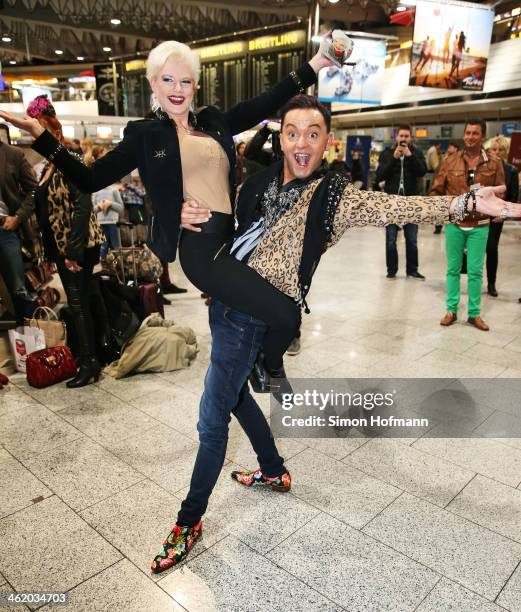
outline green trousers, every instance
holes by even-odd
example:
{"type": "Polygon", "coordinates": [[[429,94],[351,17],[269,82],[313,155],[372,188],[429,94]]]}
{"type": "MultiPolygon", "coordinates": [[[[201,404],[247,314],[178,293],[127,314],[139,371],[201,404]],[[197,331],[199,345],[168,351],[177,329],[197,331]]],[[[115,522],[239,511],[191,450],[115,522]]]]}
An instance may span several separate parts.
{"type": "Polygon", "coordinates": [[[467,254],[468,305],[468,317],[476,317],[480,315],[480,310],[483,267],[489,230],[489,225],[480,226],[467,230],[461,229],[458,225],[448,224],[445,228],[446,253],[447,259],[446,292],[446,303],[447,311],[457,313],[460,297],[460,278],[464,251],[466,248],[467,254]]]}

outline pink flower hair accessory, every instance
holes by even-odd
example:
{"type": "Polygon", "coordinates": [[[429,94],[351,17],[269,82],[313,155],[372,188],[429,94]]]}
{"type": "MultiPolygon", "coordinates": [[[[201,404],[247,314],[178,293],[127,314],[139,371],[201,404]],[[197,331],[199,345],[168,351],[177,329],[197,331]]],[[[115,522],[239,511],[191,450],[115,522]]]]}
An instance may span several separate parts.
{"type": "Polygon", "coordinates": [[[56,113],[54,108],[49,98],[45,95],[39,95],[30,102],[27,108],[27,113],[30,117],[34,118],[38,118],[43,115],[51,117],[55,117],[56,113]]]}

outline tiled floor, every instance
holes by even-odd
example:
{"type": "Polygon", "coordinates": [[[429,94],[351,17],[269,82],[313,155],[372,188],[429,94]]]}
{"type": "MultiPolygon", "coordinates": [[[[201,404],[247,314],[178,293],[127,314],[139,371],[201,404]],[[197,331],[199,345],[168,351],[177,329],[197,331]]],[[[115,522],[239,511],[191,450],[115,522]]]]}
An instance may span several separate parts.
{"type": "MultiPolygon", "coordinates": [[[[501,237],[497,300],[483,295],[483,316],[493,329],[486,334],[468,326],[463,308],[458,324],[446,330],[438,325],[444,310],[444,239],[427,227],[420,231],[421,271],[428,277],[425,283],[405,279],[402,269],[396,281],[385,280],[383,230],[353,230],[322,260],[309,300],[313,313],[304,318],[301,355],[286,359],[288,371],[295,377],[505,378],[501,410],[488,383],[468,382],[476,401],[471,414],[462,403],[460,421],[484,434],[507,426],[514,432],[511,439],[459,438],[410,438],[280,439],[279,447],[294,478],[293,491],[286,495],[241,488],[228,477],[232,468],[256,466],[253,454],[237,423],[232,423],[226,464],[207,512],[204,536],[183,565],[163,575],[152,576],[147,567],[174,519],[188,485],[197,447],[196,416],[211,344],[206,309],[194,288],[185,296],[175,296],[166,316],[196,329],[202,350],[193,366],[184,371],[115,380],[105,377],[97,386],[68,391],[62,386],[35,391],[18,375],[0,397],[0,591],[68,591],[68,610],[229,612],[310,611],[521,611],[521,401],[512,380],[521,376],[521,227],[506,228],[501,237]]],[[[430,409],[438,417],[452,413],[455,408],[442,401],[430,409]]],[[[270,409],[267,396],[258,397],[264,411],[270,409]]],[[[177,282],[184,283],[177,264],[173,268],[177,282]]]]}

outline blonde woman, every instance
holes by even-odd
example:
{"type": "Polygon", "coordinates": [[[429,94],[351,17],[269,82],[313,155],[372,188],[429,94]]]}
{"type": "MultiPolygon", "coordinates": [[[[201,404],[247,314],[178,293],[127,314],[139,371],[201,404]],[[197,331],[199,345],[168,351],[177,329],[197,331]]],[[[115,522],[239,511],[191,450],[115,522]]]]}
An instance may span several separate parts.
{"type": "Polygon", "coordinates": [[[241,103],[225,112],[209,105],[194,113],[193,104],[200,74],[199,56],[186,45],[175,41],[162,42],[150,52],[147,62],[147,75],[152,91],[152,107],[158,118],[129,122],[125,130],[123,141],[89,168],[77,160],[47,131],[33,118],[20,119],[0,110],[0,116],[17,126],[30,132],[35,139],[33,148],[51,161],[84,193],[93,193],[114,183],[137,167],[153,206],[153,215],[150,222],[148,245],[162,261],[175,260],[180,232],[181,207],[184,200],[193,200],[211,211],[211,222],[202,225],[198,233],[184,231],[180,241],[180,262],[187,277],[200,290],[230,306],[264,321],[269,326],[264,343],[265,367],[274,378],[285,378],[282,357],[300,326],[300,308],[296,303],[279,292],[247,265],[226,254],[226,246],[233,229],[233,203],[235,199],[236,157],[233,135],[251,128],[267,117],[273,116],[285,102],[314,83],[319,70],[333,64],[325,55],[328,45],[327,37],[315,56],[273,88],[257,97],[241,103]]]}
{"type": "MultiPolygon", "coordinates": [[[[173,261],[176,256],[183,200],[191,200],[210,210],[207,219],[195,232],[183,232],[180,242],[180,261],[186,275],[198,288],[226,305],[265,322],[269,326],[263,341],[265,367],[270,377],[285,380],[282,356],[296,334],[300,324],[300,307],[296,302],[275,288],[250,267],[226,252],[234,228],[233,209],[236,186],[236,155],[233,136],[253,127],[265,118],[273,116],[284,103],[316,82],[318,71],[334,64],[325,55],[330,42],[325,37],[317,54],[272,89],[225,112],[210,106],[194,113],[193,104],[200,73],[199,56],[187,46],[175,41],[164,41],[150,52],[147,62],[147,77],[153,92],[152,105],[157,115],[156,119],[131,122],[126,127],[123,140],[111,151],[88,168],[70,155],[58,141],[36,121],[27,118],[21,119],[0,111],[0,116],[31,133],[35,140],[32,147],[50,160],[84,192],[93,193],[117,181],[137,167],[153,206],[153,216],[150,223],[149,247],[163,260],[173,261]]],[[[165,547],[152,563],[152,572],[164,571],[184,558],[200,534],[200,522],[189,521],[186,503],[178,516],[176,525],[165,542],[165,547]]],[[[200,445],[196,468],[201,455],[211,453],[211,438],[226,433],[200,432],[200,445]]],[[[310,163],[309,156],[296,152],[294,162],[305,172],[310,163]]],[[[213,483],[197,483],[193,485],[212,489],[213,483]]],[[[213,463],[223,462],[218,452],[213,463]]],[[[223,324],[235,325],[225,317],[223,324]]],[[[223,393],[232,392],[224,388],[223,393]]]]}
{"type": "MultiPolygon", "coordinates": [[[[511,202],[518,202],[519,198],[519,173],[517,169],[506,162],[508,156],[510,143],[506,137],[500,135],[492,139],[489,144],[487,151],[490,155],[502,161],[505,175],[506,192],[505,199],[511,202]]],[[[487,257],[486,261],[487,275],[487,291],[490,296],[497,297],[496,281],[498,264],[498,246],[503,227],[503,222],[493,222],[490,225],[486,251],[487,257]]]]}

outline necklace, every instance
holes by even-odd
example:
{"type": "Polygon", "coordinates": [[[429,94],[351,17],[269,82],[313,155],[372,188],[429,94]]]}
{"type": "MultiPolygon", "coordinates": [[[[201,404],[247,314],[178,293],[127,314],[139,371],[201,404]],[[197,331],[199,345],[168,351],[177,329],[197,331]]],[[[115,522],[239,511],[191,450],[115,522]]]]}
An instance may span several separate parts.
{"type": "Polygon", "coordinates": [[[179,128],[179,127],[187,134],[192,134],[193,130],[189,127],[185,127],[182,123],[179,124],[175,123],[176,127],[179,128]]]}

